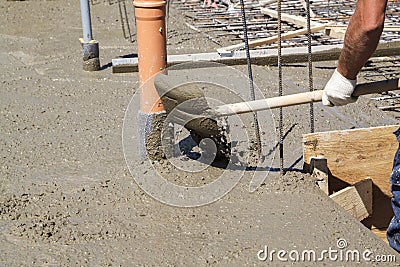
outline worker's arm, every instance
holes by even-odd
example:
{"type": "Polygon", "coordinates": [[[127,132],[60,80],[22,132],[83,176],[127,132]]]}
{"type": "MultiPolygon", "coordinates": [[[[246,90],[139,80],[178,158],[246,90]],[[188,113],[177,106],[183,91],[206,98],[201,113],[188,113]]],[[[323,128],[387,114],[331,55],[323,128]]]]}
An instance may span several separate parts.
{"type": "Polygon", "coordinates": [[[356,7],[355,12],[351,18],[345,36],[343,48],[339,58],[339,62],[337,68],[331,78],[325,86],[323,103],[327,104],[330,102],[337,106],[344,105],[356,101],[351,96],[356,85],[356,79],[357,75],[361,69],[374,52],[378,44],[383,30],[387,0],[358,0],[356,7]]]}

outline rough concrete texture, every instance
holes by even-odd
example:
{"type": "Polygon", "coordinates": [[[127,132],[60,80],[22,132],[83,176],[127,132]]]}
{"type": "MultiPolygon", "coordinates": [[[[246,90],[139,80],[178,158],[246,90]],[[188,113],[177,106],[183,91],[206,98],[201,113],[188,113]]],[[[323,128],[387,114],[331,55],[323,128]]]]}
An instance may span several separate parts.
{"type": "MultiPolygon", "coordinates": [[[[112,58],[136,53],[135,44],[129,44],[122,36],[117,5],[100,4],[92,7],[93,35],[100,42],[101,71],[89,73],[82,70],[80,13],[78,2],[62,1],[0,1],[0,60],[1,95],[0,100],[1,133],[0,182],[0,266],[44,266],[49,265],[72,266],[259,266],[287,266],[293,262],[281,262],[275,257],[273,261],[260,261],[257,257],[258,252],[268,246],[269,250],[314,250],[318,253],[329,248],[337,249],[337,240],[346,239],[348,249],[363,251],[369,249],[376,255],[396,254],[391,248],[329,199],[318,189],[310,176],[293,170],[282,177],[273,170],[259,190],[252,194],[247,191],[251,174],[246,174],[236,187],[222,199],[206,206],[194,208],[178,208],[163,204],[148,196],[134,181],[125,164],[121,141],[122,124],[125,110],[137,87],[137,74],[111,74],[110,63],[112,58]]],[[[376,109],[375,103],[367,97],[361,97],[357,104],[335,109],[315,105],[317,131],[398,123],[398,113],[385,113],[376,109]]],[[[295,170],[301,168],[301,135],[308,132],[307,106],[285,108],[285,166],[295,170]]],[[[206,51],[217,47],[206,38],[185,27],[182,15],[171,8],[169,27],[169,53],[206,51]]],[[[284,67],[284,93],[295,93],[307,87],[307,67],[301,64],[284,67]]],[[[217,167],[209,167],[201,174],[177,174],[165,167],[162,171],[177,181],[194,186],[211,182],[224,170],[217,167]]],[[[255,82],[267,96],[275,96],[277,88],[277,68],[254,66],[255,82]]],[[[315,63],[315,88],[321,88],[333,70],[334,62],[315,63]]],[[[357,263],[326,260],[322,262],[297,262],[296,266],[364,266],[365,262],[357,263]]],[[[146,175],[147,171],[139,162],[134,175],[146,175]]],[[[371,262],[375,266],[396,266],[399,264],[371,262]]],[[[262,123],[274,124],[261,118],[262,123]]],[[[238,66],[244,71],[246,66],[238,66]]]]}

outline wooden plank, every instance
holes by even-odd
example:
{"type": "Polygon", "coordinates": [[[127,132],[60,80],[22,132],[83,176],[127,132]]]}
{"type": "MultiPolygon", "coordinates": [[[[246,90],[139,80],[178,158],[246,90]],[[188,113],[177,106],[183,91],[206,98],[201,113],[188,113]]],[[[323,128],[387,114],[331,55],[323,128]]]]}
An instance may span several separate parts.
{"type": "MultiPolygon", "coordinates": [[[[307,20],[305,17],[289,14],[285,13],[281,13],[281,20],[288,23],[294,24],[298,26],[305,27],[307,26],[307,20]]],[[[277,19],[278,17],[278,12],[275,10],[268,8],[262,8],[261,11],[261,13],[270,17],[277,19]]],[[[311,22],[313,26],[314,25],[323,24],[321,23],[311,22]]]]}
{"type": "Polygon", "coordinates": [[[381,239],[388,244],[387,235],[386,237],[387,228],[383,228],[383,229],[373,227],[371,230],[371,231],[381,239]]]}
{"type": "MultiPolygon", "coordinates": [[[[334,38],[343,40],[344,39],[347,28],[347,26],[342,26],[328,25],[325,29],[325,34],[334,38]]],[[[400,27],[392,26],[385,26],[385,27],[383,30],[383,31],[388,32],[396,31],[400,31],[400,27]]]]}
{"type": "Polygon", "coordinates": [[[275,3],[278,1],[276,0],[260,0],[259,2],[259,6],[264,6],[269,5],[273,3],[275,3]]]}
{"type": "MultiPolygon", "coordinates": [[[[307,20],[305,17],[294,15],[283,13],[282,12],[281,17],[282,21],[286,21],[285,22],[294,24],[301,27],[307,27],[307,20]]],[[[327,35],[337,39],[343,39],[344,37],[345,32],[341,29],[329,28],[331,29],[327,30],[324,27],[324,33],[327,35]]],[[[262,14],[267,15],[273,18],[278,18],[278,14],[276,10],[271,9],[267,8],[264,8],[260,10],[262,14]]],[[[321,23],[313,21],[309,21],[311,26],[315,26],[322,25],[331,26],[332,22],[326,23],[321,23]]]]}
{"type": "Polygon", "coordinates": [[[357,183],[360,177],[370,177],[375,185],[387,196],[391,196],[390,189],[389,179],[392,169],[393,159],[399,144],[393,132],[400,127],[400,125],[387,126],[359,129],[315,133],[303,135],[303,156],[305,164],[310,164],[311,157],[325,157],[328,162],[328,168],[333,176],[349,184],[357,183]]]}
{"type": "MultiPolygon", "coordinates": [[[[276,42],[279,40],[278,35],[276,35],[266,38],[265,38],[249,41],[248,44],[250,48],[253,48],[258,46],[271,44],[276,42]]],[[[286,33],[282,34],[281,35],[281,40],[285,40],[302,35],[307,34],[308,30],[306,29],[298,29],[300,30],[290,31],[286,33]]],[[[217,49],[218,52],[222,52],[223,53],[227,51],[233,51],[241,49],[245,47],[245,43],[240,43],[238,44],[225,47],[224,47],[217,49]]],[[[311,33],[312,32],[316,32],[322,30],[324,30],[326,25],[322,24],[320,25],[315,25],[310,28],[311,33]]]]}
{"type": "MultiPolygon", "coordinates": [[[[347,30],[347,26],[345,25],[329,25],[331,26],[327,26],[326,29],[331,29],[345,31],[347,30]]],[[[383,31],[391,32],[392,31],[400,31],[400,27],[398,26],[389,25],[385,25],[383,31]]]]}
{"type": "Polygon", "coordinates": [[[351,214],[360,221],[372,215],[372,181],[369,177],[357,183],[331,195],[330,198],[351,214]]]}
{"type": "MultiPolygon", "coordinates": [[[[247,63],[245,51],[235,51],[228,54],[220,54],[216,52],[191,54],[173,55],[168,55],[167,61],[169,67],[177,64],[193,62],[207,62],[211,61],[229,65],[242,65],[247,63]]],[[[313,46],[313,61],[337,60],[340,54],[343,45],[339,44],[340,45],[329,45],[313,46]]],[[[261,65],[277,65],[277,49],[262,49],[258,50],[250,50],[252,64],[261,65]]],[[[301,47],[297,48],[286,48],[282,49],[282,59],[284,64],[291,63],[299,63],[308,61],[308,52],[307,47],[301,47]]],[[[138,57],[132,58],[118,58],[112,60],[112,69],[114,73],[119,73],[134,72],[138,71],[138,57]]],[[[383,43],[379,44],[373,56],[390,56],[400,54],[400,42],[396,41],[397,42],[383,43]]]]}
{"type": "Polygon", "coordinates": [[[346,32],[347,31],[342,29],[328,28],[329,26],[325,28],[325,30],[324,34],[333,38],[341,40],[344,40],[346,32]]]}

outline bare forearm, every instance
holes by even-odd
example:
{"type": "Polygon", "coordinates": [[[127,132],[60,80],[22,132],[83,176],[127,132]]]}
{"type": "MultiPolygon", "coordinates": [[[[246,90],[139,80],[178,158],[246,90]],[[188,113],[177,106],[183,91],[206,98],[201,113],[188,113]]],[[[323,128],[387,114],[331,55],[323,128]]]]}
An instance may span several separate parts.
{"type": "Polygon", "coordinates": [[[355,12],[350,21],[346,34],[343,49],[339,58],[338,71],[346,78],[354,80],[361,69],[366,62],[374,52],[378,44],[384,25],[385,12],[387,0],[358,0],[355,12]]]}

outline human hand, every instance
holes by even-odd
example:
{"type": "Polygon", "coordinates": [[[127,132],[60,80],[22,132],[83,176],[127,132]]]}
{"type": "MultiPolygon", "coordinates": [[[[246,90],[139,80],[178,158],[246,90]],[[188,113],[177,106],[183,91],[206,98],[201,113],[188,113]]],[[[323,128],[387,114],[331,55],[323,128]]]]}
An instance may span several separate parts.
{"type": "Polygon", "coordinates": [[[335,68],[335,71],[325,86],[323,94],[322,101],[323,105],[328,106],[342,106],[347,104],[356,102],[358,97],[353,97],[352,94],[353,93],[357,83],[357,79],[353,80],[348,79],[341,74],[335,68]]]}

